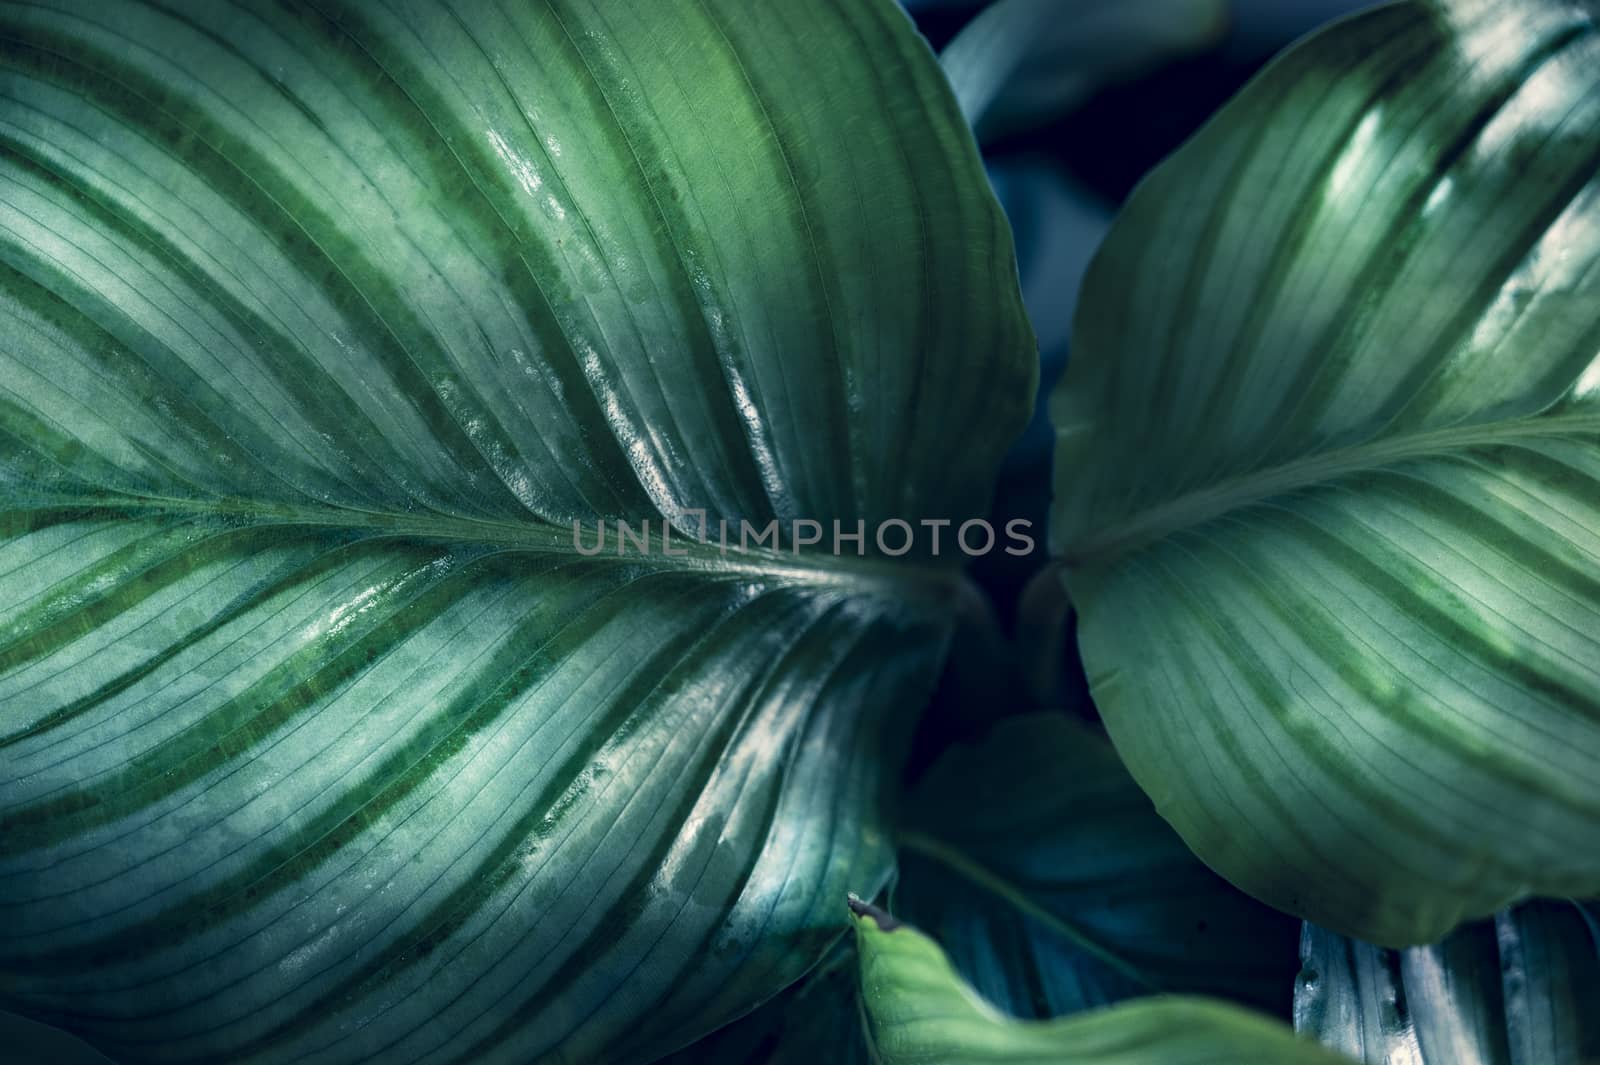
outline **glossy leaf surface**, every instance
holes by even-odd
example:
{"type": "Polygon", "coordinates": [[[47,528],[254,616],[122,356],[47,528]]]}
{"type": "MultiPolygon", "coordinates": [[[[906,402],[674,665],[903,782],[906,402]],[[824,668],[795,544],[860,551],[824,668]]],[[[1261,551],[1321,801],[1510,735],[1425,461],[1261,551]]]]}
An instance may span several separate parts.
{"type": "Polygon", "coordinates": [[[1281,57],[1136,193],[1086,280],[1070,367],[1053,401],[1059,437],[1054,574],[1079,611],[1079,639],[1097,702],[1120,752],[1160,810],[1207,863],[1262,900],[1343,932],[1392,946],[1425,942],[1531,894],[1584,897],[1600,890],[1600,236],[1600,39],[1590,6],[1541,0],[1507,3],[1391,4],[1337,24],[1281,57]]]}
{"type": "Polygon", "coordinates": [[[981,514],[1000,455],[1027,417],[1034,363],[1007,232],[958,111],[926,47],[888,0],[373,3],[128,3],[0,5],[0,898],[0,1002],[79,1032],[124,1062],[630,1062],[664,1054],[774,994],[814,963],[844,926],[837,899],[884,882],[893,861],[881,803],[941,653],[958,578],[947,565],[762,548],[739,556],[684,543],[700,522],[906,519],[981,514]],[[583,556],[571,528],[605,519],[653,520],[650,554],[583,556]]]}

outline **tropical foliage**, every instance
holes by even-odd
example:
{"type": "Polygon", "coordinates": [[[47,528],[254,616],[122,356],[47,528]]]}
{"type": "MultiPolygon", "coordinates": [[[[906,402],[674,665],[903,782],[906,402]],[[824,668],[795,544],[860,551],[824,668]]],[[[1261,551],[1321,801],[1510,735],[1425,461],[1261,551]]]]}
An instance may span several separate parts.
{"type": "Polygon", "coordinates": [[[1231,7],[1220,0],[995,0],[937,55],[893,0],[41,0],[0,9],[0,1007],[77,1035],[117,1063],[1062,1063],[1073,1065],[1592,1065],[1600,1061],[1600,926],[1600,824],[1600,12],[1570,0],[1399,0],[1339,21],[1282,54],[1140,184],[1111,222],[1038,162],[985,164],[984,150],[1055,123],[1103,91],[1222,41],[1231,7]],[[955,527],[1047,515],[1048,551],[969,564],[955,527]],[[903,554],[873,534],[889,523],[914,532],[903,554]]]}

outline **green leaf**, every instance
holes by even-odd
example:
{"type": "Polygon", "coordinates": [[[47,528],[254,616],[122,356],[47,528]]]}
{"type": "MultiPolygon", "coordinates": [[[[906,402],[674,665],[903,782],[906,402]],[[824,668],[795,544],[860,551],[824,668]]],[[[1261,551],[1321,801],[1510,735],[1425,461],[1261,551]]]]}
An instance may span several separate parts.
{"type": "Polygon", "coordinates": [[[1028,416],[1034,361],[1008,234],[958,110],[928,49],[889,0],[720,0],[168,4],[59,2],[0,9],[0,958],[0,1004],[79,1032],[123,1062],[632,1061],[656,1057],[747,1011],[802,975],[846,927],[835,900],[886,881],[893,860],[883,804],[962,595],[957,555],[897,560],[784,544],[740,553],[686,542],[700,520],[740,522],[963,518],[985,511],[999,457],[1028,416]],[[653,521],[650,554],[583,556],[573,540],[604,518],[653,521]]]}
{"type": "Polygon", "coordinates": [[[1493,921],[1468,925],[1438,945],[1392,952],[1306,925],[1301,947],[1303,969],[1296,989],[1295,1028],[1372,1065],[1591,1065],[1600,1060],[1600,940],[1580,907],[1571,903],[1540,900],[1498,914],[1493,921]]]}
{"type": "Polygon", "coordinates": [[[1051,122],[1108,86],[1131,79],[1172,60],[1217,44],[1228,23],[1228,6],[1225,0],[1121,0],[1112,4],[1087,0],[1000,0],[975,17],[941,54],[941,63],[975,132],[985,140],[1051,122]]]}
{"type": "Polygon", "coordinates": [[[1584,897],[1600,891],[1600,326],[1600,140],[1600,36],[1588,8],[1541,0],[1508,3],[1390,4],[1337,24],[1279,59],[1141,187],[1117,223],[1084,285],[1071,365],[1053,401],[1059,440],[1053,574],[1079,611],[1079,640],[1096,700],[1119,751],[1163,814],[1207,863],[1258,898],[1344,933],[1391,946],[1425,942],[1531,894],[1584,897]]]}
{"type": "Polygon", "coordinates": [[[938,945],[924,934],[867,909],[855,921],[867,1036],[881,1065],[963,1065],[981,1063],[1060,1065],[1351,1065],[1348,1059],[1294,1036],[1286,1026],[1234,1006],[1208,999],[1158,996],[1053,1021],[1021,1021],[1007,1017],[965,984],[938,945]]]}
{"type": "Polygon", "coordinates": [[[1271,1012],[1287,1013],[1299,923],[1241,894],[1202,865],[1154,810],[1103,737],[1061,714],[1047,713],[1003,721],[980,744],[955,748],[933,767],[908,800],[893,910],[937,939],[977,992],[1012,1015],[1042,1019],[1108,1004],[1154,991],[1198,992],[1240,999],[1271,1012]]]}

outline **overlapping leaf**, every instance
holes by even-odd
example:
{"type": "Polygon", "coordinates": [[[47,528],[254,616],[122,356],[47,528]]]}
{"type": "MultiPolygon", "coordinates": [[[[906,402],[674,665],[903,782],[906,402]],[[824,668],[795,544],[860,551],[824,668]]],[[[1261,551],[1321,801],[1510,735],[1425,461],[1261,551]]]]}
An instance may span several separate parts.
{"type": "Polygon", "coordinates": [[[1282,57],[1136,193],[1085,283],[1071,366],[1054,400],[1059,444],[1054,574],[1079,611],[1080,642],[1098,704],[1120,752],[1162,812],[1209,864],[1260,898],[1341,931],[1393,946],[1427,941],[1528,895],[1586,896],[1600,890],[1600,214],[1600,40],[1592,7],[1547,0],[1389,5],[1338,24],[1282,57]]]}
{"type": "Polygon", "coordinates": [[[983,511],[997,460],[1028,414],[1033,361],[1007,234],[959,114],[927,49],[888,0],[372,3],[61,3],[0,5],[0,921],[0,1001],[85,1034],[123,1061],[627,1061],[656,1057],[749,1008],[800,975],[843,926],[837,899],[884,881],[892,857],[879,802],[941,650],[955,577],[937,565],[685,545],[703,510],[709,523],[970,516],[983,511]],[[655,520],[650,555],[579,555],[570,523],[655,520]]]}
{"type": "Polygon", "coordinates": [[[1003,721],[978,745],[955,748],[933,768],[908,799],[893,910],[940,942],[964,977],[983,997],[1014,1016],[1045,1019],[1160,991],[1216,994],[1280,1013],[1287,1008],[1298,923],[1244,896],[1201,865],[1153,809],[1103,737],[1059,714],[1043,714],[1003,721]]]}
{"type": "MultiPolygon", "coordinates": [[[[1101,736],[1058,713],[1003,720],[981,743],[951,748],[906,798],[892,908],[942,943],[954,968],[984,999],[1018,1018],[1047,1019],[1165,990],[1230,996],[1282,1014],[1288,1007],[1299,923],[1243,896],[1202,866],[1158,816],[1101,736]]],[[[857,1013],[854,952],[840,949],[806,982],[735,1025],[684,1051],[680,1060],[750,1065],[866,1059],[857,1013]]]]}

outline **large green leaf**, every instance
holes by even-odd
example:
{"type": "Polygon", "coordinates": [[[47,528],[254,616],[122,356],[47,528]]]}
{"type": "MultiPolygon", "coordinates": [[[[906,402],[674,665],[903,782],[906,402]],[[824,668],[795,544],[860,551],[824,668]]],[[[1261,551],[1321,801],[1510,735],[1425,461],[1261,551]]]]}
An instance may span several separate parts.
{"type": "Polygon", "coordinates": [[[1201,998],[1155,996],[1050,1022],[1017,1020],[1003,1014],[965,983],[934,940],[863,906],[856,922],[864,1021],[875,1058],[883,1065],[1029,1065],[1351,1065],[1350,1060],[1294,1035],[1286,1026],[1229,1004],[1201,998]]]}
{"type": "Polygon", "coordinates": [[[936,764],[908,799],[893,904],[894,913],[932,935],[979,994],[1016,1017],[1050,1018],[1157,991],[1199,992],[1237,998],[1277,1013],[1287,1011],[1299,923],[1241,894],[1202,865],[1154,810],[1103,737],[1059,713],[1004,720],[978,744],[955,748],[936,764]]]}
{"type": "Polygon", "coordinates": [[[1371,1065],[1593,1065],[1600,1060],[1600,941],[1580,906],[1542,899],[1498,914],[1493,921],[1466,926],[1438,945],[1389,952],[1306,924],[1302,942],[1302,973],[1296,988],[1296,1028],[1371,1065]]]}
{"type": "Polygon", "coordinates": [[[1053,402],[1059,438],[1054,571],[1079,613],[1079,639],[1096,698],[1118,750],[1163,813],[1207,863],[1256,896],[1338,931],[1392,946],[1423,942],[1527,895],[1585,896],[1600,891],[1600,143],[1600,42],[1591,8],[1551,0],[1384,6],[1336,25],[1279,59],[1135,194],[1085,281],[1071,366],[1053,402]]]}
{"type": "Polygon", "coordinates": [[[124,1061],[627,1061],[654,1057],[753,1007],[810,967],[845,927],[837,899],[886,880],[892,860],[881,801],[938,661],[959,587],[958,553],[914,561],[764,548],[740,555],[684,542],[704,511],[715,539],[719,520],[914,521],[983,513],[999,457],[1028,414],[1034,363],[1007,232],[954,101],[926,47],[889,0],[599,0],[160,4],[64,2],[0,7],[0,1001],[79,1032],[124,1061]],[[581,556],[571,522],[656,519],[651,554],[581,556]]]}

